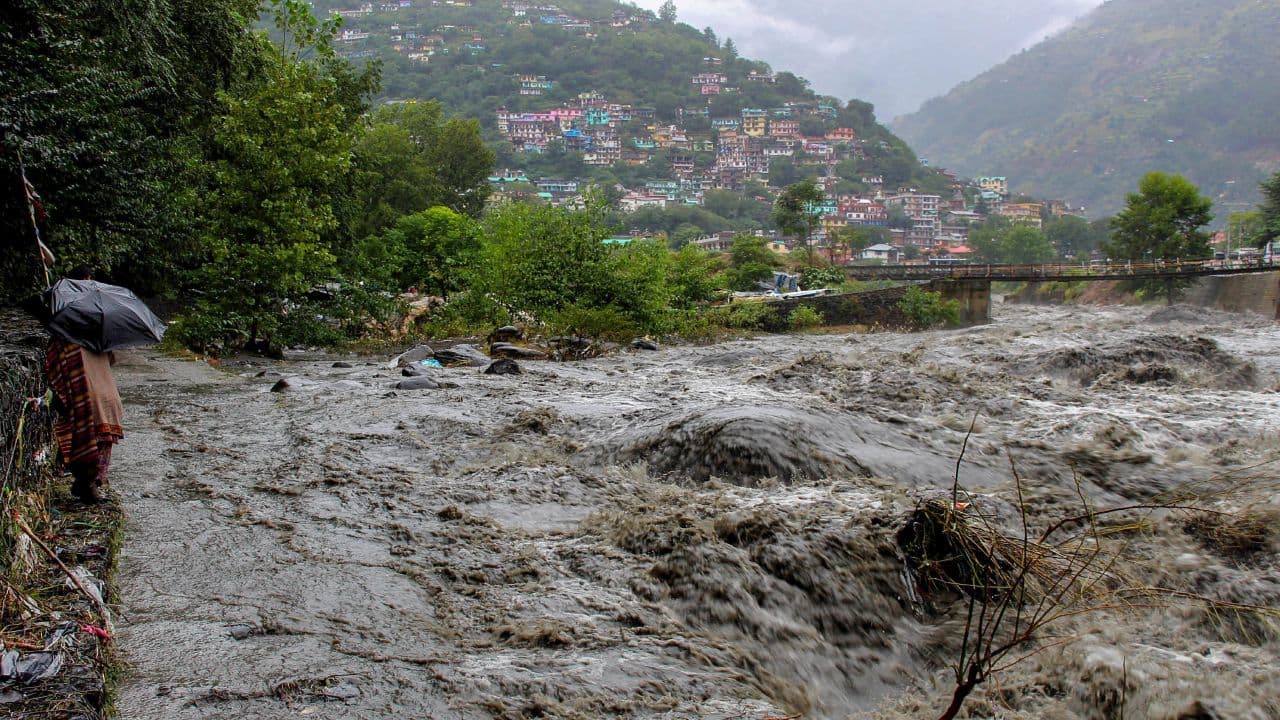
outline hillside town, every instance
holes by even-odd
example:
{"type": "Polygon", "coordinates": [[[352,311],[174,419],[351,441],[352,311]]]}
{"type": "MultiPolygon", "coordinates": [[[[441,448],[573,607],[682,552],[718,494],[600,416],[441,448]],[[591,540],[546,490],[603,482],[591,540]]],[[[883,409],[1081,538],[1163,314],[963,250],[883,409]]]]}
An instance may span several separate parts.
{"type": "MultiPolygon", "coordinates": [[[[869,154],[887,149],[884,140],[863,139],[854,128],[837,126],[838,109],[820,101],[787,101],[775,107],[745,107],[729,100],[750,84],[773,85],[779,81],[777,73],[753,70],[731,79],[720,57],[703,57],[701,71],[688,75],[685,96],[700,98],[675,109],[675,121],[663,120],[655,107],[624,102],[593,90],[557,102],[558,79],[494,63],[485,71],[509,75],[512,94],[525,109],[499,108],[486,121],[519,157],[575,156],[588,171],[627,167],[643,169],[644,180],[615,188],[617,210],[630,214],[645,208],[701,207],[707,190],[729,190],[770,204],[779,187],[770,185],[772,167],[788,163],[801,177],[816,177],[826,199],[811,210],[817,219],[811,242],[833,261],[880,260],[884,261],[936,257],[964,258],[969,252],[968,226],[993,214],[1039,228],[1043,216],[1069,213],[1065,205],[1013,201],[1007,177],[994,176],[968,180],[939,169],[949,182],[949,192],[939,195],[908,186],[889,186],[882,175],[871,172],[850,177],[847,167],[865,166],[869,154]],[[839,240],[846,229],[862,227],[884,228],[883,241],[855,251],[839,240]]],[[[368,42],[380,35],[391,51],[416,63],[429,64],[441,55],[462,54],[474,58],[487,52],[489,40],[474,26],[448,23],[429,25],[395,21],[412,8],[472,8],[476,0],[393,0],[330,11],[346,23],[337,36],[341,53],[351,59],[371,55],[368,42]]],[[[589,37],[596,33],[639,33],[655,20],[649,13],[616,11],[601,19],[577,16],[555,5],[503,0],[507,27],[547,26],[589,37]]],[[[496,198],[575,205],[596,181],[591,177],[533,176],[521,169],[506,169],[489,177],[496,198]]],[[[733,232],[703,236],[697,242],[710,250],[728,248],[733,232]]],[[[770,247],[786,253],[792,245],[777,237],[770,247]]]]}

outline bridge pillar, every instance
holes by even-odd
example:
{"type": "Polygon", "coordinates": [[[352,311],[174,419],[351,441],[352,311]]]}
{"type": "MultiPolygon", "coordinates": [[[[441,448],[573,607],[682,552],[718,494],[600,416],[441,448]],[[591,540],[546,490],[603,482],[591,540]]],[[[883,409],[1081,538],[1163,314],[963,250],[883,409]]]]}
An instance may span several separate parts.
{"type": "Polygon", "coordinates": [[[938,279],[930,283],[930,290],[940,292],[943,300],[958,300],[961,309],[960,316],[962,327],[990,323],[991,285],[990,280],[980,279],[938,279]]]}

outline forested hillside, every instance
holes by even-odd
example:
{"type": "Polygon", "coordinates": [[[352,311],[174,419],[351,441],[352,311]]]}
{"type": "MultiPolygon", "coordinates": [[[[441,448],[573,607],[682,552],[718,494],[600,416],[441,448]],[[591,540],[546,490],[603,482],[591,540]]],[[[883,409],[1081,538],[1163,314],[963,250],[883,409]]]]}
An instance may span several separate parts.
{"type": "Polygon", "coordinates": [[[1005,175],[1019,191],[1066,200],[1098,217],[1116,211],[1139,178],[1152,169],[1184,174],[1220,203],[1219,216],[1257,201],[1257,183],[1280,167],[1280,139],[1273,120],[1280,111],[1280,83],[1275,82],[1275,69],[1280,66],[1280,3],[1252,0],[1111,0],[1067,31],[1019,55],[894,123],[894,128],[929,160],[970,175],[1005,175]]]}

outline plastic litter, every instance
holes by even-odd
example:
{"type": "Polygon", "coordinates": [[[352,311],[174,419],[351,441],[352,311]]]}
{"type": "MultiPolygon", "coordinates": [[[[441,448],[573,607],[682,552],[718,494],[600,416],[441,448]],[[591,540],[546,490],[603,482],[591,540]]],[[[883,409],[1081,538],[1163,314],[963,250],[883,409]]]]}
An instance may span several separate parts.
{"type": "Polygon", "coordinates": [[[0,692],[0,705],[14,703],[22,700],[26,697],[21,692],[10,690],[0,692]]]}
{"type": "Polygon", "coordinates": [[[96,626],[85,623],[81,623],[80,626],[81,631],[98,637],[104,640],[111,640],[112,638],[108,632],[96,626]]]}
{"type": "Polygon", "coordinates": [[[434,358],[427,358],[419,362],[419,366],[426,368],[443,368],[443,366],[440,361],[439,361],[434,358]]]}
{"type": "Polygon", "coordinates": [[[0,656],[0,683],[19,682],[25,685],[29,685],[57,674],[62,667],[65,656],[60,652],[33,652],[22,655],[15,651],[9,651],[0,656]]]}

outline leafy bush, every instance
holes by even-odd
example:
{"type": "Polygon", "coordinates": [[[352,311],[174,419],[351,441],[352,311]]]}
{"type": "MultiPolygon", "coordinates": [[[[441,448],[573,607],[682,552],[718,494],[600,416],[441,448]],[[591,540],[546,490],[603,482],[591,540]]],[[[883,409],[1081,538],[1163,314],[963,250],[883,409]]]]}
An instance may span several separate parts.
{"type": "Polygon", "coordinates": [[[842,286],[848,279],[843,271],[835,267],[809,267],[802,270],[799,282],[801,289],[832,288],[842,286]]]}
{"type": "Polygon", "coordinates": [[[638,327],[615,307],[594,308],[574,306],[568,306],[553,314],[549,319],[550,328],[560,334],[619,341],[627,340],[641,334],[638,327]]]}
{"type": "Polygon", "coordinates": [[[166,344],[176,342],[198,353],[216,356],[220,356],[230,349],[238,348],[248,339],[246,334],[241,330],[247,323],[246,319],[230,312],[224,312],[203,304],[198,304],[192,311],[174,320],[165,335],[166,344]]]}
{"type": "Polygon", "coordinates": [[[545,319],[568,307],[588,309],[612,308],[631,323],[647,327],[656,321],[671,302],[667,279],[670,252],[660,243],[642,240],[624,245],[609,245],[604,242],[609,235],[599,207],[576,211],[563,208],[512,204],[497,209],[485,221],[479,258],[472,269],[472,288],[502,306],[509,314],[524,313],[545,319]]]}
{"type": "Polygon", "coordinates": [[[958,325],[960,320],[960,303],[956,300],[943,300],[940,292],[923,290],[917,286],[911,286],[906,292],[897,306],[916,327],[929,328],[941,325],[958,325]]]}
{"type": "Polygon", "coordinates": [[[788,316],[788,323],[791,328],[797,330],[819,326],[824,322],[822,315],[813,307],[806,305],[802,305],[795,308],[788,316]]]}
{"type": "Polygon", "coordinates": [[[731,306],[724,323],[726,327],[745,329],[762,329],[769,317],[775,310],[766,303],[756,303],[744,303],[731,306]]]}

